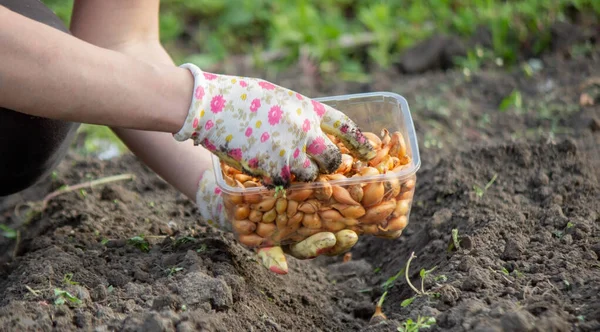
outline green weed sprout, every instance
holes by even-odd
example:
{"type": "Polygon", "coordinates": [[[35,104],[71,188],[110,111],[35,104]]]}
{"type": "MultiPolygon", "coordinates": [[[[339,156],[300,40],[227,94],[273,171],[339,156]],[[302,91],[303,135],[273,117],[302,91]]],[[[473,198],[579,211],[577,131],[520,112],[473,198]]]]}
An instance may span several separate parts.
{"type": "Polygon", "coordinates": [[[168,269],[167,270],[168,277],[170,277],[174,275],[174,274],[183,270],[185,269],[182,267],[172,267],[168,269]]]}
{"type": "Polygon", "coordinates": [[[421,329],[428,329],[437,322],[434,317],[423,317],[419,316],[415,322],[410,318],[401,325],[397,327],[397,332],[417,332],[421,329]]]}
{"type": "Polygon", "coordinates": [[[143,235],[139,235],[141,236],[137,236],[130,238],[127,242],[129,243],[128,244],[132,245],[137,248],[144,252],[146,252],[150,251],[150,247],[149,242],[145,239],[143,235]]]}
{"type": "MultiPolygon", "coordinates": [[[[402,307],[406,307],[412,303],[418,296],[429,295],[436,295],[428,291],[425,291],[424,286],[424,282],[425,278],[433,272],[438,266],[435,266],[429,270],[421,269],[419,274],[421,279],[420,289],[418,289],[414,286],[410,280],[409,275],[409,269],[411,261],[416,257],[413,251],[407,262],[405,270],[405,278],[409,286],[416,294],[415,296],[409,298],[402,301],[401,304],[402,307]]],[[[442,279],[446,279],[444,275],[442,279]]]]}
{"type": "Polygon", "coordinates": [[[475,192],[478,197],[482,197],[492,184],[496,181],[497,177],[497,174],[494,174],[494,175],[490,181],[486,184],[484,188],[479,187],[478,185],[474,185],[473,188],[475,192]]]}
{"type": "Polygon", "coordinates": [[[2,224],[0,224],[0,234],[4,237],[10,239],[15,239],[17,236],[17,231],[14,229],[9,227],[9,226],[2,224]]]}
{"type": "Polygon", "coordinates": [[[72,280],[73,276],[73,273],[67,273],[63,278],[63,283],[73,285],[77,285],[80,283],[72,280]]]}
{"type": "Polygon", "coordinates": [[[54,294],[56,298],[54,302],[55,305],[61,305],[66,303],[70,304],[77,305],[81,304],[83,302],[80,299],[66,291],[59,288],[55,288],[54,290],[54,294]]]}

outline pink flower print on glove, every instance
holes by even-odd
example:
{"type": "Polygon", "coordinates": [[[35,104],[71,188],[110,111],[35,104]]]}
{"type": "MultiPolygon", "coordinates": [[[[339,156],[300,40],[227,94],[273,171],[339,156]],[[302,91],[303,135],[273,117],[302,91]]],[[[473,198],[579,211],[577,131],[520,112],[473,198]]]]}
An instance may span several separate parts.
{"type": "Polygon", "coordinates": [[[225,103],[225,100],[222,95],[218,95],[218,96],[213,97],[211,101],[210,108],[213,113],[218,113],[222,111],[224,107],[225,103]]]}
{"type": "Polygon", "coordinates": [[[271,108],[268,115],[269,122],[273,127],[273,125],[277,125],[280,121],[283,113],[280,106],[278,105],[276,105],[271,108]]]}
{"type": "Polygon", "coordinates": [[[320,117],[322,117],[325,113],[326,112],[325,107],[323,104],[317,101],[312,100],[311,102],[313,106],[315,113],[320,117]]]}
{"type": "Polygon", "coordinates": [[[267,141],[270,137],[270,135],[266,132],[262,134],[260,140],[263,143],[267,141]]]}
{"type": "Polygon", "coordinates": [[[310,121],[307,119],[305,119],[303,124],[302,129],[304,132],[308,132],[309,131],[311,127],[310,125],[310,121]]]}
{"type": "Polygon", "coordinates": [[[205,94],[204,92],[204,88],[200,86],[196,88],[195,95],[196,99],[201,100],[202,100],[205,94]]]}
{"type": "Polygon", "coordinates": [[[262,179],[263,184],[269,187],[276,186],[289,187],[292,173],[298,181],[313,181],[321,173],[333,173],[341,163],[341,154],[336,145],[332,143],[326,134],[334,135],[347,146],[353,155],[364,161],[368,161],[375,156],[375,152],[356,124],[343,113],[327,105],[304,96],[298,93],[258,78],[240,77],[203,72],[194,64],[185,64],[180,66],[189,70],[194,77],[193,97],[186,120],[174,137],[178,141],[193,140],[194,144],[203,146],[229,165],[248,174],[262,179]]]}
{"type": "Polygon", "coordinates": [[[318,155],[322,154],[325,150],[326,149],[325,140],[323,137],[317,137],[307,148],[308,153],[312,155],[318,155]]]}
{"type": "Polygon", "coordinates": [[[261,104],[259,99],[257,98],[253,100],[251,104],[250,109],[251,112],[255,112],[260,108],[261,104]]]}
{"type": "Polygon", "coordinates": [[[263,89],[269,90],[273,90],[277,87],[273,84],[268,82],[262,81],[258,83],[263,89]]]}
{"type": "Polygon", "coordinates": [[[235,148],[230,151],[230,156],[234,158],[235,160],[240,161],[242,158],[242,150],[239,148],[235,148]]]}

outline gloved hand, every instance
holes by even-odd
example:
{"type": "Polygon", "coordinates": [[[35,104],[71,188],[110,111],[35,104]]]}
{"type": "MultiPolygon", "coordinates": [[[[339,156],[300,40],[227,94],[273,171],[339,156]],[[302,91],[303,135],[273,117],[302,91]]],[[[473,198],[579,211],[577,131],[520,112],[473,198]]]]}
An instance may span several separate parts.
{"type": "MultiPolygon", "coordinates": [[[[282,246],[274,246],[261,248],[256,250],[263,266],[275,273],[280,274],[288,274],[288,266],[284,253],[288,254],[298,259],[311,259],[323,254],[331,256],[338,255],[351,249],[356,243],[358,239],[358,235],[352,230],[342,230],[335,233],[329,232],[323,232],[315,234],[298,243],[281,247],[282,246]]],[[[196,200],[197,205],[203,218],[210,224],[225,231],[233,232],[231,224],[226,218],[223,208],[223,200],[220,189],[217,187],[212,167],[204,172],[199,182],[196,200]]]]}
{"type": "Polygon", "coordinates": [[[359,159],[367,161],[375,157],[376,152],[356,124],[345,115],[329,106],[313,100],[293,91],[256,78],[229,76],[202,72],[198,67],[192,64],[185,64],[180,67],[189,69],[194,76],[195,82],[193,98],[185,124],[174,136],[180,142],[191,138],[196,145],[202,145],[229,165],[247,174],[260,179],[267,188],[279,187],[288,188],[294,175],[296,181],[303,182],[314,181],[320,173],[332,173],[341,165],[341,154],[337,146],[328,139],[326,134],[330,134],[338,138],[359,159]]]}

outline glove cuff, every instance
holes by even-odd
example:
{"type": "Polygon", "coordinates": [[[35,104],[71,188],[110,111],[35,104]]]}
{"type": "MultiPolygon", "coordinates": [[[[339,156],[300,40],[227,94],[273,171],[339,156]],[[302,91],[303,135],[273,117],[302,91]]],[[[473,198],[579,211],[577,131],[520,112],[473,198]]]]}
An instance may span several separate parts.
{"type": "Polygon", "coordinates": [[[198,129],[200,125],[201,112],[203,108],[202,106],[205,96],[205,80],[206,82],[205,73],[200,68],[193,64],[189,63],[186,63],[179,66],[181,68],[188,69],[192,74],[194,78],[194,83],[192,100],[188,112],[186,119],[181,129],[172,136],[178,141],[185,141],[191,138],[195,140],[195,144],[198,145],[198,129]]]}

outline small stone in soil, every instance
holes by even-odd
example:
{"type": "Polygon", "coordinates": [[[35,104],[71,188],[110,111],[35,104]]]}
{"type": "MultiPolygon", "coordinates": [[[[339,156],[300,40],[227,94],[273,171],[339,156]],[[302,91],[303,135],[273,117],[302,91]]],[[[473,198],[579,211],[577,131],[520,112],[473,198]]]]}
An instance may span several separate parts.
{"type": "Polygon", "coordinates": [[[432,224],[431,222],[432,227],[438,228],[439,227],[447,222],[452,218],[453,214],[451,210],[447,208],[443,208],[435,212],[432,217],[432,224]]]}
{"type": "Polygon", "coordinates": [[[530,331],[534,327],[533,323],[536,318],[528,312],[524,311],[518,311],[516,312],[510,312],[504,315],[501,319],[501,324],[504,331],[508,332],[515,331],[513,332],[530,331]]]}
{"type": "Polygon", "coordinates": [[[99,301],[103,300],[107,297],[108,293],[106,287],[102,284],[98,284],[94,289],[91,294],[93,302],[94,301],[99,301]]]}
{"type": "Polygon", "coordinates": [[[211,277],[201,272],[191,272],[186,275],[177,286],[178,292],[181,298],[186,304],[191,305],[206,303],[211,302],[217,311],[229,308],[233,302],[231,289],[223,280],[211,277]]]}
{"type": "Polygon", "coordinates": [[[152,310],[159,311],[161,311],[165,309],[176,310],[180,308],[182,304],[181,305],[181,300],[178,296],[170,294],[166,294],[158,297],[154,299],[152,306],[152,310]]]}
{"type": "Polygon", "coordinates": [[[517,240],[513,238],[509,238],[511,239],[508,239],[503,253],[501,257],[504,260],[518,260],[521,256],[524,250],[523,245],[517,240]]]}
{"type": "Polygon", "coordinates": [[[589,128],[594,132],[600,131],[600,119],[596,118],[592,118],[594,119],[591,119],[589,124],[589,128]]]}
{"type": "Polygon", "coordinates": [[[151,313],[145,319],[141,330],[151,332],[155,332],[170,331],[174,330],[173,322],[160,316],[158,313],[151,313]]]}

